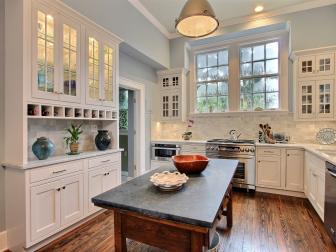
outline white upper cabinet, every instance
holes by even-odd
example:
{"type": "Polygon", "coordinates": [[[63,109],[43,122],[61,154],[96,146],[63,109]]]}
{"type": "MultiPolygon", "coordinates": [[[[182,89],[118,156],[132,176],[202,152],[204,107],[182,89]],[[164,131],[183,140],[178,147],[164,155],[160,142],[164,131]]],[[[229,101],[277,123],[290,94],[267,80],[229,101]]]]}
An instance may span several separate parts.
{"type": "Polygon", "coordinates": [[[159,85],[160,91],[160,121],[184,121],[186,116],[186,78],[184,69],[174,69],[172,70],[162,71],[158,72],[159,85]]]}
{"type": "Polygon", "coordinates": [[[86,61],[87,59],[86,80],[87,84],[86,91],[86,100],[87,104],[108,106],[116,107],[116,45],[110,40],[106,37],[93,30],[87,30],[86,45],[87,50],[86,61]]]}
{"type": "Polygon", "coordinates": [[[324,53],[326,54],[322,54],[303,56],[299,57],[299,76],[302,77],[308,77],[320,75],[330,75],[334,73],[334,53],[324,53]]]}
{"type": "Polygon", "coordinates": [[[336,120],[335,109],[335,89],[334,85],[336,76],[335,67],[335,55],[336,47],[332,48],[307,50],[307,51],[296,52],[294,68],[294,81],[296,88],[296,110],[295,117],[299,120],[336,120]]]}
{"type": "Polygon", "coordinates": [[[58,100],[68,102],[80,103],[80,24],[40,4],[36,3],[33,9],[33,26],[32,57],[33,61],[32,94],[33,98],[39,98],[49,100],[58,100]]]}
{"type": "Polygon", "coordinates": [[[116,108],[116,85],[118,73],[118,49],[119,39],[103,29],[73,13],[71,11],[56,7],[56,3],[47,5],[38,0],[33,2],[32,15],[32,77],[31,98],[64,102],[65,103],[79,103],[116,108]]]}

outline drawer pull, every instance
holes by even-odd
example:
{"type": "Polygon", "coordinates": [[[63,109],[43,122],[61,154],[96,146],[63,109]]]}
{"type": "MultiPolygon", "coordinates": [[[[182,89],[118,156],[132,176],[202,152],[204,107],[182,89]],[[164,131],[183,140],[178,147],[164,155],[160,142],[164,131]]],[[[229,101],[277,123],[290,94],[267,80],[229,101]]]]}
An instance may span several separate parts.
{"type": "Polygon", "coordinates": [[[58,171],[53,171],[53,175],[54,174],[62,173],[66,171],[66,169],[58,171]]]}
{"type": "Polygon", "coordinates": [[[108,160],[101,161],[101,163],[103,163],[110,162],[109,158],[108,160]]]}

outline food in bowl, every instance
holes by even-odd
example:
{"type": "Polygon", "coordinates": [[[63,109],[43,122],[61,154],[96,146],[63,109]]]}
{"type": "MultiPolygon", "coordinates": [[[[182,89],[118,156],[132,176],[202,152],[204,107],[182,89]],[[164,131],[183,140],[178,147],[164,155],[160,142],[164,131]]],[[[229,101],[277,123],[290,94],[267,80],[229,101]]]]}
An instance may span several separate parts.
{"type": "Polygon", "coordinates": [[[191,174],[195,174],[203,172],[206,168],[208,164],[209,160],[207,157],[200,155],[177,155],[172,157],[173,162],[176,168],[180,173],[191,174]]]}

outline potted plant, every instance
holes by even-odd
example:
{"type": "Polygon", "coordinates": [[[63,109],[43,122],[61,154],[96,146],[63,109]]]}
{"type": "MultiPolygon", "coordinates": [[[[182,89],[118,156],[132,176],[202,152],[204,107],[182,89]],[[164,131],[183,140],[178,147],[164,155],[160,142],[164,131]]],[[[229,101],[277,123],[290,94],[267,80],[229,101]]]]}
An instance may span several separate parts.
{"type": "Polygon", "coordinates": [[[79,144],[79,139],[80,135],[84,132],[81,130],[81,126],[83,125],[76,126],[72,124],[71,123],[71,127],[67,129],[67,132],[71,135],[64,138],[66,145],[70,147],[70,154],[78,154],[79,144]]]}
{"type": "Polygon", "coordinates": [[[186,131],[182,134],[182,138],[185,140],[190,140],[192,137],[192,133],[190,129],[191,129],[194,123],[194,120],[188,119],[187,122],[186,131]]]}

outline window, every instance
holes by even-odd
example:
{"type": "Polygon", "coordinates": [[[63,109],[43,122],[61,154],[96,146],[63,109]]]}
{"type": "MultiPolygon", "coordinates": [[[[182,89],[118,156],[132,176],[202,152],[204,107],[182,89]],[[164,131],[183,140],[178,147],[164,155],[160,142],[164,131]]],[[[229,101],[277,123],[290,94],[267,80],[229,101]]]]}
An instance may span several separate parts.
{"type": "Polygon", "coordinates": [[[256,110],[279,109],[279,42],[271,42],[249,46],[240,47],[240,110],[249,110],[247,111],[256,110]]]}
{"type": "Polygon", "coordinates": [[[206,112],[224,112],[228,110],[228,85],[229,71],[228,54],[228,50],[222,50],[214,52],[199,54],[196,57],[196,66],[197,106],[197,111],[201,113],[206,112]]]}

